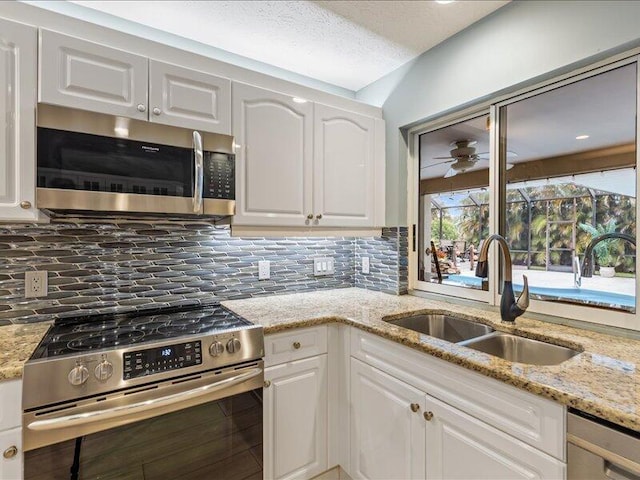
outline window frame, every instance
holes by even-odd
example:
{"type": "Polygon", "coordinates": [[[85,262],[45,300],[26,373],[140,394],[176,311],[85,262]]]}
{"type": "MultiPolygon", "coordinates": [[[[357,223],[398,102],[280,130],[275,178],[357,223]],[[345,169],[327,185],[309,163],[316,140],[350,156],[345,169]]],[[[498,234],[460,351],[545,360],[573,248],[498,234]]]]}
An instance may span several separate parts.
{"type": "MultiPolygon", "coordinates": [[[[500,185],[501,174],[499,166],[500,109],[514,103],[594,76],[630,64],[636,64],[636,117],[640,116],[640,48],[634,50],[568,73],[507,95],[491,98],[481,103],[440,116],[436,116],[408,130],[407,180],[408,184],[407,210],[409,229],[409,292],[436,294],[470,300],[480,305],[499,306],[501,298],[499,291],[500,281],[498,274],[489,276],[489,292],[450,285],[444,285],[418,280],[418,252],[411,247],[417,242],[416,232],[419,225],[419,153],[420,135],[427,133],[489,113],[490,124],[489,189],[489,234],[499,233],[499,212],[502,203],[500,189],[507,187],[500,185]]],[[[636,313],[590,306],[531,299],[528,312],[635,330],[640,330],[640,279],[636,276],[636,313]]],[[[640,201],[637,201],[640,188],[640,121],[636,121],[636,218],[640,220],[640,201]]],[[[501,266],[495,243],[489,252],[489,269],[496,272],[501,266]]],[[[635,237],[640,239],[640,221],[636,221],[635,237]]],[[[639,262],[636,256],[636,273],[639,262]]]]}

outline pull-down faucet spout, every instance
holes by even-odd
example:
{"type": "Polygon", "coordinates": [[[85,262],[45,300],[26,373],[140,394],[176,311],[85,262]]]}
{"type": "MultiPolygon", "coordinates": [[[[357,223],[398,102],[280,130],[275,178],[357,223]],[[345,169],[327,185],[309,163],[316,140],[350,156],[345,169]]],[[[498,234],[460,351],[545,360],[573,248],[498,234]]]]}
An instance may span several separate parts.
{"type": "Polygon", "coordinates": [[[581,276],[588,278],[592,277],[593,271],[592,253],[596,245],[605,240],[610,239],[619,239],[624,240],[630,243],[635,247],[636,245],[636,241],[634,237],[630,235],[618,232],[612,232],[610,233],[606,233],[593,238],[585,250],[581,276]]]}
{"type": "Polygon", "coordinates": [[[500,246],[504,259],[504,271],[502,295],[500,307],[501,319],[506,322],[514,322],[517,317],[523,314],[529,305],[529,294],[528,281],[527,277],[523,275],[524,283],[523,289],[517,301],[515,299],[513,291],[512,278],[512,261],[510,252],[506,240],[497,233],[488,237],[483,243],[479,254],[476,272],[477,277],[488,278],[488,265],[487,261],[489,246],[492,241],[496,240],[500,246]]]}

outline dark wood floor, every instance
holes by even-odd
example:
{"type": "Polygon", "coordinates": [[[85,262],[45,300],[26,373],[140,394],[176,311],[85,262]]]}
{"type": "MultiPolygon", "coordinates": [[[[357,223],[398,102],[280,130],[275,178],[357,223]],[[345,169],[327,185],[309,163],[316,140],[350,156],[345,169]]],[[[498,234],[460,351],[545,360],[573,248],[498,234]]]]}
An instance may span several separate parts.
{"type": "MultiPolygon", "coordinates": [[[[206,404],[84,437],[81,452],[80,480],[86,480],[254,480],[262,479],[262,406],[260,397],[250,392],[232,398],[206,404]]],[[[75,441],[71,440],[25,453],[25,480],[69,480],[74,451],[75,441]]]]}

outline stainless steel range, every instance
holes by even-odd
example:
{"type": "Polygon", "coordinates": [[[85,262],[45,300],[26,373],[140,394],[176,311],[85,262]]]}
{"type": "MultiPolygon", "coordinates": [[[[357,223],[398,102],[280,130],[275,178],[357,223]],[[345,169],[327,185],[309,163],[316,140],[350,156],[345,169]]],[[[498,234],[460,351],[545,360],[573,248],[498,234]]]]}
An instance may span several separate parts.
{"type": "MultiPolygon", "coordinates": [[[[219,305],[204,307],[115,315],[89,316],[56,321],[23,369],[23,446],[25,453],[25,479],[36,478],[199,478],[198,473],[235,460],[247,473],[246,478],[262,478],[262,398],[264,341],[262,329],[219,305]],[[256,467],[246,469],[252,459],[256,467]]],[[[217,478],[209,471],[200,478],[217,478]]]]}

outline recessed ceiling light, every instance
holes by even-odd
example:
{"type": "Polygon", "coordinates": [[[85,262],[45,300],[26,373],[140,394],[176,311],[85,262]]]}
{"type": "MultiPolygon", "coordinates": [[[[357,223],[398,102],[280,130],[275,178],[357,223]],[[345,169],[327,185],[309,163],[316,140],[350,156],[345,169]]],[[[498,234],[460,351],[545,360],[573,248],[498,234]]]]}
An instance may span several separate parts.
{"type": "Polygon", "coordinates": [[[293,101],[296,103],[302,104],[307,102],[307,100],[302,98],[297,97],[293,97],[293,101]]]}
{"type": "Polygon", "coordinates": [[[582,140],[590,138],[589,137],[589,135],[580,135],[575,137],[577,141],[578,140],[582,140]]]}
{"type": "Polygon", "coordinates": [[[455,1],[453,0],[436,0],[436,3],[441,4],[447,4],[452,3],[455,1]]]}

